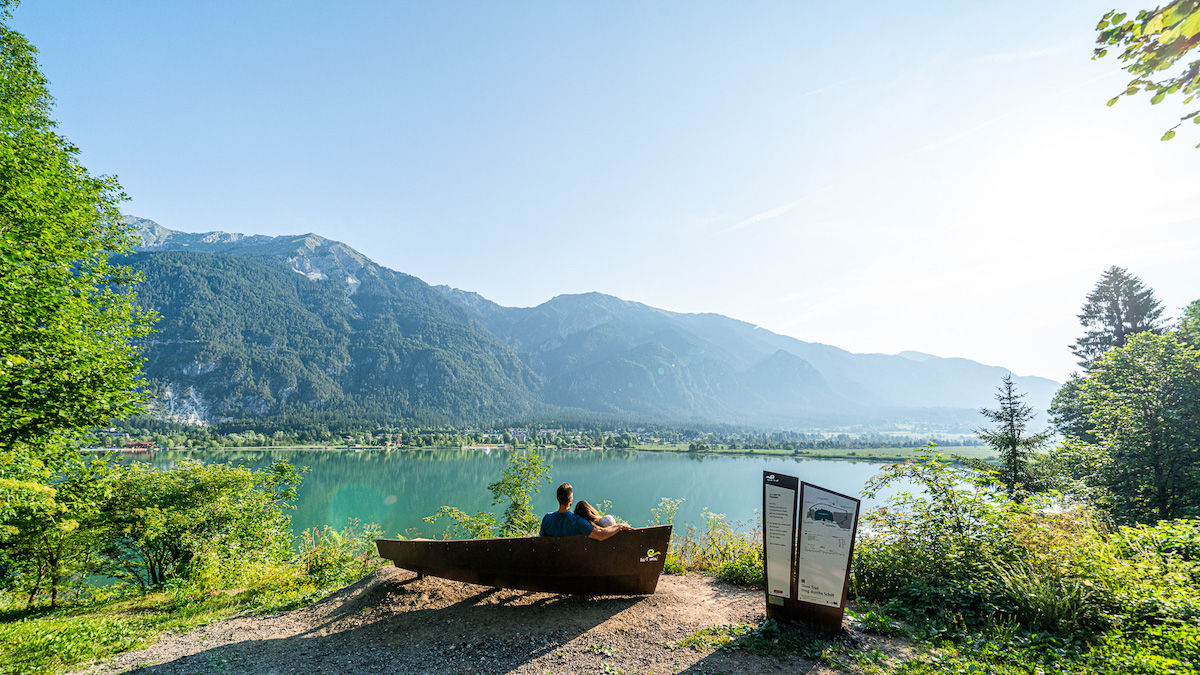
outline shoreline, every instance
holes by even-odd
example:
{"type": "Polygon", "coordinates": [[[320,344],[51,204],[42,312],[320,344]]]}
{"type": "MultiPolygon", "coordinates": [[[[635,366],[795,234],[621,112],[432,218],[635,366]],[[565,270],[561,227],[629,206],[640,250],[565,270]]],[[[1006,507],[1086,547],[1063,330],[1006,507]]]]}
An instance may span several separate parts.
{"type": "MultiPolygon", "coordinates": [[[[628,451],[715,457],[720,456],[810,459],[816,460],[851,461],[896,463],[915,457],[921,446],[913,448],[898,447],[837,450],[804,450],[800,451],[753,449],[689,451],[684,447],[675,450],[669,447],[606,448],[599,451],[628,451]]],[[[132,451],[122,448],[83,448],[83,452],[96,453],[113,452],[134,457],[167,451],[174,452],[234,452],[239,451],[334,452],[411,453],[432,450],[465,450],[463,446],[436,446],[386,448],[378,447],[324,446],[242,446],[207,448],[175,447],[162,448],[151,451],[132,451]]],[[[950,456],[957,455],[985,461],[997,460],[998,456],[987,446],[938,446],[932,448],[950,456]]],[[[559,450],[548,446],[542,450],[559,450]]],[[[516,449],[528,449],[520,446],[516,449]]]]}

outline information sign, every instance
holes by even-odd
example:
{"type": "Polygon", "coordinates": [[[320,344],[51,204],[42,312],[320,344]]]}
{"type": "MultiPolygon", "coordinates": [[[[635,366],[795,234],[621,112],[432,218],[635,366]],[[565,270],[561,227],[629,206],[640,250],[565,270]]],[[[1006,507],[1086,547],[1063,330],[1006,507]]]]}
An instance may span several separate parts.
{"type": "Polygon", "coordinates": [[[800,481],[795,477],[765,471],[763,475],[763,531],[766,613],[769,618],[832,632],[841,631],[849,571],[853,552],[860,500],[800,481]]]}
{"type": "Polygon", "coordinates": [[[794,571],[796,506],[799,483],[798,478],[764,471],[764,512],[765,580],[769,603],[774,598],[795,598],[794,571]]]}
{"type": "Polygon", "coordinates": [[[833,607],[842,607],[854,538],[860,501],[807,483],[802,483],[800,494],[801,509],[799,530],[800,534],[798,557],[798,600],[833,607]]]}

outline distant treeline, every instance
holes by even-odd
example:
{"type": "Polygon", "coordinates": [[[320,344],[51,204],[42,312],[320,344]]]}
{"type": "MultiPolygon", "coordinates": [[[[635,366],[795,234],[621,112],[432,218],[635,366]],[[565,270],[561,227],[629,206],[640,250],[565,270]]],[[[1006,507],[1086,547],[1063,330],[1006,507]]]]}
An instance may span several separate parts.
{"type": "Polygon", "coordinates": [[[548,426],[541,424],[487,428],[440,426],[378,426],[346,425],[313,419],[298,420],[297,428],[284,429],[234,422],[208,426],[188,425],[146,416],[114,423],[110,428],[97,432],[97,441],[107,446],[118,446],[131,441],[152,442],[164,447],[267,447],[315,445],[335,446],[339,445],[429,447],[495,442],[541,446],[586,445],[591,447],[634,448],[644,445],[687,445],[690,450],[718,449],[815,450],[871,449],[901,447],[918,447],[934,442],[944,445],[982,445],[981,440],[973,437],[946,439],[935,434],[901,436],[878,433],[840,433],[833,435],[792,431],[762,431],[726,428],[715,430],[692,427],[679,428],[660,425],[619,428],[592,426],[548,426]]]}

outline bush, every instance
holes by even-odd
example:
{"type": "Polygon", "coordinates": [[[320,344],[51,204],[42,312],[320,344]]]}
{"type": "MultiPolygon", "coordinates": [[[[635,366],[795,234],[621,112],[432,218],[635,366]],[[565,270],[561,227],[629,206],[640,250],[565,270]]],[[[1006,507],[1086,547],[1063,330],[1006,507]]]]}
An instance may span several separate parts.
{"type": "Polygon", "coordinates": [[[703,525],[699,530],[689,525],[677,545],[673,545],[668,557],[668,565],[674,561],[678,568],[709,574],[728,582],[752,588],[761,588],[763,580],[762,546],[759,528],[748,534],[741,532],[721,514],[713,514],[706,510],[702,513],[703,525]]]}
{"type": "Polygon", "coordinates": [[[148,589],[177,578],[215,587],[238,585],[290,558],[292,538],[284,508],[291,508],[300,479],[299,471],[283,461],[263,470],[185,460],[176,468],[162,471],[141,463],[114,467],[110,496],[106,501],[101,572],[148,589]]]}
{"type": "Polygon", "coordinates": [[[922,495],[901,494],[893,505],[866,515],[856,548],[850,591],[857,600],[876,603],[890,615],[912,620],[920,634],[948,638],[932,656],[905,664],[903,672],[1164,672],[1193,673],[1200,644],[1200,520],[1163,521],[1152,526],[1110,528],[1091,508],[1068,505],[1050,510],[1045,503],[1018,506],[984,489],[970,472],[950,465],[943,456],[926,454],[918,460],[890,468],[871,483],[876,488],[901,475],[925,488],[922,495]]]}
{"type": "Polygon", "coordinates": [[[378,557],[375,541],[382,533],[381,528],[374,524],[363,525],[358,519],[353,519],[340,531],[328,526],[305,530],[298,542],[297,564],[301,572],[320,587],[333,583],[348,583],[356,581],[387,562],[378,557]]]}

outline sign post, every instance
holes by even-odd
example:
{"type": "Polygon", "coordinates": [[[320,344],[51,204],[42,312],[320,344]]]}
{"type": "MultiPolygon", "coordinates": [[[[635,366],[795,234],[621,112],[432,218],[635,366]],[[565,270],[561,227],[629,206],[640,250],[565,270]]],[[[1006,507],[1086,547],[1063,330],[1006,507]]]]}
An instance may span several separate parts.
{"type": "Polygon", "coordinates": [[[840,631],[847,597],[849,576],[860,506],[860,500],[803,482],[797,478],[764,471],[764,545],[766,612],[768,618],[831,632],[840,631]]]}

